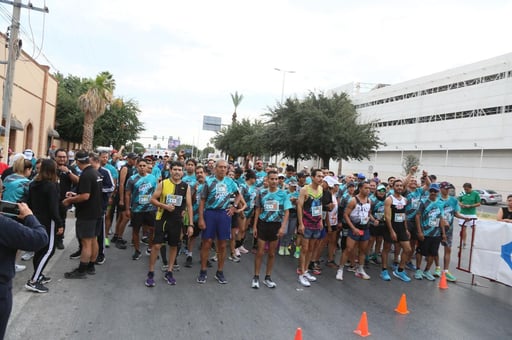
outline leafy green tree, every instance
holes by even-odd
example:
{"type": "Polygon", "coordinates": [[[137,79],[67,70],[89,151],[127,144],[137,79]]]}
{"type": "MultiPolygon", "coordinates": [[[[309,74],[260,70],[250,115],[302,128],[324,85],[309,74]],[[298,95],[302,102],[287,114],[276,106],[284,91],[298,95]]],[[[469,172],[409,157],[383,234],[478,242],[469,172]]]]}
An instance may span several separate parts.
{"type": "Polygon", "coordinates": [[[135,140],[140,133],[145,130],[143,125],[140,121],[138,116],[140,112],[137,102],[131,99],[126,101],[121,98],[115,98],[112,102],[103,115],[98,118],[94,125],[94,145],[102,145],[106,146],[113,145],[116,149],[130,141],[135,140]]]}
{"type": "Polygon", "coordinates": [[[405,175],[409,174],[411,170],[411,168],[416,166],[416,167],[420,165],[420,161],[418,156],[411,154],[409,154],[404,157],[402,165],[404,172],[405,175]]]}
{"type": "Polygon", "coordinates": [[[214,153],[215,153],[215,148],[211,146],[206,146],[201,152],[200,159],[204,159],[208,157],[209,154],[214,153]]]}
{"type": "Polygon", "coordinates": [[[81,95],[78,99],[78,105],[84,114],[84,118],[82,142],[82,148],[89,151],[93,149],[94,127],[95,121],[102,115],[103,115],[107,107],[111,102],[113,98],[113,92],[115,88],[115,81],[109,72],[101,72],[95,79],[87,82],[87,92],[81,95]]]}
{"type": "Polygon", "coordinates": [[[186,144],[181,144],[180,146],[175,149],[175,151],[177,154],[182,150],[184,150],[186,154],[186,158],[191,158],[193,154],[196,158],[199,152],[197,147],[192,145],[186,144]]]}
{"type": "Polygon", "coordinates": [[[249,154],[259,155],[264,154],[266,150],[262,141],[264,137],[264,124],[258,120],[252,122],[248,119],[243,119],[240,123],[236,122],[228,127],[223,128],[211,139],[215,147],[235,159],[240,156],[244,157],[249,154]]]}

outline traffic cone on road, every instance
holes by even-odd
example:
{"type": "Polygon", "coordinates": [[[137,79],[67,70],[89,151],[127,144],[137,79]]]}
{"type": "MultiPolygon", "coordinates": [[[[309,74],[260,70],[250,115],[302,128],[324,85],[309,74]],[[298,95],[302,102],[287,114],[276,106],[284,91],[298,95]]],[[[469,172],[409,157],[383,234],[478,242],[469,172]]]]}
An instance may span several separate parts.
{"type": "Polygon", "coordinates": [[[299,328],[297,328],[294,340],[301,340],[303,339],[302,334],[302,330],[299,326],[299,328]]]}
{"type": "Polygon", "coordinates": [[[448,285],[447,282],[446,275],[445,271],[443,271],[439,282],[439,288],[442,289],[448,289],[448,285]]]}
{"type": "Polygon", "coordinates": [[[408,314],[410,313],[407,307],[406,295],[404,294],[402,294],[401,298],[396,308],[395,309],[396,312],[400,314],[408,314]]]}
{"type": "Polygon", "coordinates": [[[359,335],[363,337],[367,337],[368,336],[372,334],[368,331],[368,327],[367,316],[366,312],[363,312],[356,330],[354,330],[354,333],[359,335]]]}

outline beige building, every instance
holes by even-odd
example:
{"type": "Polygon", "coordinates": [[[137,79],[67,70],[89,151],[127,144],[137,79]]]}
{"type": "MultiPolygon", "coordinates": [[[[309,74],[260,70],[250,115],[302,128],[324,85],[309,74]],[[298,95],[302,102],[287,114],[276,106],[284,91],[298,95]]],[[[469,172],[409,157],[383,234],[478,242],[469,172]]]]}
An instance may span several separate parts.
{"type": "MultiPolygon", "coordinates": [[[[39,64],[23,50],[17,59],[15,67],[14,82],[11,110],[11,127],[9,135],[9,148],[16,152],[22,152],[26,149],[32,149],[37,157],[45,156],[52,144],[55,144],[53,139],[59,137],[55,127],[55,123],[58,81],[51,74],[48,66],[39,64]]],[[[8,52],[5,34],[0,34],[0,60],[7,61],[8,52]]],[[[0,85],[3,90],[7,68],[7,64],[1,64],[0,69],[0,85]]],[[[2,146],[5,145],[5,122],[2,118],[0,142],[2,146]]],[[[3,94],[0,99],[0,108],[3,102],[3,94]]],[[[5,156],[5,150],[1,151],[5,156]]]]}

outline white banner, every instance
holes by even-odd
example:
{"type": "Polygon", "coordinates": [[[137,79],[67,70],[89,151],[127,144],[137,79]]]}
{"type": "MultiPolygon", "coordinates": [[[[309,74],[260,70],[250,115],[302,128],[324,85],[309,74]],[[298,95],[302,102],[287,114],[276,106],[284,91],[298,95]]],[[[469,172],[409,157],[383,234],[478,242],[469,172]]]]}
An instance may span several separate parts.
{"type": "MultiPolygon", "coordinates": [[[[472,258],[471,269],[472,274],[492,279],[512,286],[512,224],[503,222],[477,220],[476,227],[472,258]]],[[[469,227],[468,234],[470,233],[469,227]]]]}

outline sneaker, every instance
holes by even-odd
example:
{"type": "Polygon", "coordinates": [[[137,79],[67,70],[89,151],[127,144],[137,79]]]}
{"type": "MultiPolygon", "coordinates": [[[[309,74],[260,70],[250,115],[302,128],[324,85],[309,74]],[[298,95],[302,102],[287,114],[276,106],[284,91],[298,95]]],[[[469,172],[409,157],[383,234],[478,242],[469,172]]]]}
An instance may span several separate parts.
{"type": "Polygon", "coordinates": [[[394,271],[398,269],[398,263],[393,263],[392,266],[392,271],[394,271]]]}
{"type": "Polygon", "coordinates": [[[393,271],[393,275],[398,278],[405,282],[409,282],[411,281],[410,277],[408,277],[405,271],[401,271],[395,270],[397,271],[393,271]]]}
{"type": "Polygon", "coordinates": [[[42,283],[42,284],[46,284],[51,282],[53,280],[49,277],[47,277],[43,275],[40,276],[38,281],[42,283]]]}
{"type": "Polygon", "coordinates": [[[307,271],[302,275],[306,277],[309,282],[316,282],[317,280],[317,278],[309,273],[309,271],[307,271]]]}
{"type": "Polygon", "coordinates": [[[239,263],[240,262],[240,258],[238,257],[234,254],[233,254],[227,258],[230,259],[228,260],[235,262],[235,263],[239,263]]]}
{"type": "Polygon", "coordinates": [[[343,269],[338,269],[337,272],[336,276],[336,280],[344,281],[343,280],[343,269]]]}
{"type": "Polygon", "coordinates": [[[60,250],[63,250],[65,248],[63,243],[63,239],[60,238],[56,240],[56,248],[60,250]]]}
{"type": "Polygon", "coordinates": [[[106,260],[104,255],[103,254],[99,254],[95,262],[95,264],[101,265],[105,263],[105,259],[106,260]]]}
{"type": "Polygon", "coordinates": [[[331,260],[332,261],[328,261],[326,265],[327,267],[334,268],[339,268],[339,267],[336,263],[335,261],[331,260]]]}
{"type": "Polygon", "coordinates": [[[215,279],[221,284],[226,284],[228,283],[224,276],[223,271],[217,271],[215,275],[215,279]]]}
{"type": "Polygon", "coordinates": [[[408,262],[406,265],[406,269],[414,272],[418,269],[416,267],[412,262],[408,262]]]}
{"type": "Polygon", "coordinates": [[[146,255],[149,256],[151,255],[151,249],[148,247],[145,252],[146,255]]]}
{"type": "Polygon", "coordinates": [[[371,256],[369,259],[369,263],[376,265],[380,265],[381,264],[376,255],[375,256],[371,256]]]}
{"type": "Polygon", "coordinates": [[[64,273],[64,277],[67,279],[84,279],[87,277],[86,272],[80,272],[78,268],[77,268],[73,270],[74,271],[64,273]]]}
{"type": "Polygon", "coordinates": [[[27,252],[29,251],[25,252],[24,253],[21,257],[21,260],[26,261],[27,261],[31,260],[34,255],[34,252],[27,252]]]}
{"type": "Polygon", "coordinates": [[[262,282],[269,288],[276,288],[277,285],[276,284],[270,277],[266,277],[264,281],[262,282]]]}
{"type": "Polygon", "coordinates": [[[96,273],[95,267],[93,265],[92,267],[88,267],[86,270],[86,273],[89,275],[95,275],[96,273]]]}
{"type": "Polygon", "coordinates": [[[255,278],[252,279],[251,287],[255,289],[259,289],[259,279],[255,278]]]}
{"type": "Polygon", "coordinates": [[[25,284],[25,288],[28,290],[39,293],[47,293],[49,289],[43,285],[41,281],[31,282],[30,280],[25,284]]]}
{"type": "Polygon", "coordinates": [[[422,272],[422,271],[418,269],[415,271],[414,278],[418,280],[422,280],[423,277],[422,272]]]}
{"type": "Polygon", "coordinates": [[[187,256],[185,264],[185,267],[190,268],[192,267],[193,260],[192,256],[187,256]]]}
{"type": "Polygon", "coordinates": [[[278,255],[283,256],[285,255],[285,248],[284,246],[280,246],[278,251],[278,255]]]}
{"type": "Polygon", "coordinates": [[[447,270],[445,272],[445,276],[447,280],[448,281],[452,282],[456,282],[456,277],[453,275],[447,270]]]}
{"type": "Polygon", "coordinates": [[[441,268],[438,266],[437,266],[434,271],[433,276],[436,277],[440,277],[441,275],[441,268]]]}
{"type": "Polygon", "coordinates": [[[166,272],[168,271],[169,265],[167,264],[163,264],[161,267],[161,271],[166,272]]]}
{"type": "Polygon", "coordinates": [[[240,257],[241,257],[241,254],[238,248],[235,248],[235,256],[240,257]]]}
{"type": "Polygon", "coordinates": [[[20,272],[26,270],[26,266],[25,265],[15,264],[15,272],[20,272]]]}
{"type": "Polygon", "coordinates": [[[347,271],[352,272],[356,273],[355,272],[357,271],[356,267],[351,265],[352,266],[347,266],[347,271]]]}
{"type": "Polygon", "coordinates": [[[207,260],[207,261],[206,265],[207,263],[207,268],[212,268],[212,264],[211,264],[210,260],[207,260]]]}
{"type": "Polygon", "coordinates": [[[147,236],[143,236],[141,239],[141,242],[146,245],[150,244],[149,243],[149,238],[147,236]]]}
{"type": "Polygon", "coordinates": [[[119,237],[115,235],[111,238],[110,242],[115,243],[116,243],[119,238],[119,237]]]}
{"type": "Polygon", "coordinates": [[[206,282],[207,278],[207,274],[206,270],[201,270],[198,277],[197,278],[197,282],[201,284],[207,283],[206,282]]]}
{"type": "Polygon", "coordinates": [[[132,260],[139,260],[142,256],[140,251],[136,250],[135,250],[134,254],[132,256],[132,260]]]}
{"type": "Polygon", "coordinates": [[[435,281],[435,278],[430,271],[426,270],[428,271],[423,271],[422,276],[428,280],[431,281],[435,281]]]}
{"type": "Polygon", "coordinates": [[[81,250],[80,249],[76,251],[69,256],[71,260],[72,259],[79,259],[81,254],[81,250]]]}
{"type": "Polygon", "coordinates": [[[363,268],[361,268],[357,270],[355,274],[356,277],[366,280],[369,280],[370,278],[370,277],[365,271],[363,268]]]}
{"type": "Polygon", "coordinates": [[[111,247],[110,246],[110,241],[107,237],[105,238],[104,239],[104,246],[107,248],[111,247]]]}
{"type": "Polygon", "coordinates": [[[288,247],[285,247],[285,256],[290,256],[291,255],[290,251],[288,247]]]}
{"type": "Polygon", "coordinates": [[[301,248],[297,247],[294,253],[294,258],[298,259],[300,256],[300,249],[301,248]]]}
{"type": "Polygon", "coordinates": [[[310,287],[311,285],[310,281],[307,279],[305,275],[299,275],[298,278],[299,282],[305,287],[310,287]]]}
{"type": "Polygon", "coordinates": [[[125,241],[122,239],[118,239],[115,244],[116,248],[124,250],[124,249],[128,249],[127,248],[125,241]]]}
{"type": "Polygon", "coordinates": [[[391,279],[389,273],[387,269],[383,270],[382,270],[380,274],[380,278],[385,281],[391,281],[391,279]]]}
{"type": "Polygon", "coordinates": [[[173,266],[173,271],[180,271],[181,268],[179,264],[175,263],[173,266]]]}
{"type": "Polygon", "coordinates": [[[164,277],[164,280],[168,283],[166,284],[172,285],[176,285],[176,281],[174,277],[173,278],[173,273],[169,271],[167,271],[164,277]]]}
{"type": "Polygon", "coordinates": [[[148,287],[153,287],[155,286],[155,282],[154,277],[153,275],[149,275],[148,273],[147,279],[145,281],[145,285],[148,287]]]}
{"type": "Polygon", "coordinates": [[[212,262],[217,262],[218,260],[217,255],[215,255],[211,257],[210,260],[212,262]]]}
{"type": "Polygon", "coordinates": [[[238,248],[238,249],[241,254],[248,254],[249,252],[243,245],[238,248]]]}

